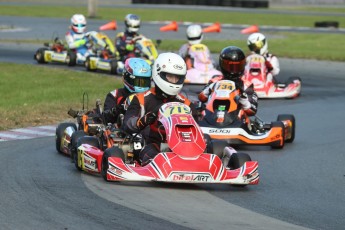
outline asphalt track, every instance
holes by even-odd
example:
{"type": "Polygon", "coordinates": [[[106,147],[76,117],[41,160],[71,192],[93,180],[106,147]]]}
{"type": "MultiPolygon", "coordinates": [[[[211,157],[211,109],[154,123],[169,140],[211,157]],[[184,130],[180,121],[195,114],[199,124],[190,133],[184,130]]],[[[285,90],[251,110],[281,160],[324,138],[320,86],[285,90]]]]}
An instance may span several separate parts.
{"type": "MultiPolygon", "coordinates": [[[[290,113],[295,115],[297,124],[295,142],[286,145],[283,150],[273,150],[268,147],[250,147],[238,149],[250,154],[253,160],[259,160],[260,185],[241,188],[224,185],[189,185],[146,183],[106,183],[102,178],[78,172],[68,158],[56,153],[53,136],[27,140],[0,142],[0,180],[1,184],[0,203],[0,229],[184,229],[336,229],[343,229],[345,225],[344,212],[345,170],[344,166],[345,158],[343,147],[345,125],[343,121],[345,93],[344,64],[339,62],[324,62],[312,60],[301,60],[281,59],[281,80],[293,76],[300,76],[303,82],[301,97],[294,100],[260,100],[258,116],[267,121],[275,120],[278,114],[290,113]]],[[[36,48],[25,44],[0,44],[0,61],[24,63],[37,65],[32,58],[36,48]]],[[[34,28],[26,31],[25,35],[35,37],[34,31],[44,23],[49,24],[49,20],[37,20],[34,28]]],[[[76,70],[85,71],[77,66],[76,70]]],[[[42,30],[42,36],[47,34],[42,30]]]]}

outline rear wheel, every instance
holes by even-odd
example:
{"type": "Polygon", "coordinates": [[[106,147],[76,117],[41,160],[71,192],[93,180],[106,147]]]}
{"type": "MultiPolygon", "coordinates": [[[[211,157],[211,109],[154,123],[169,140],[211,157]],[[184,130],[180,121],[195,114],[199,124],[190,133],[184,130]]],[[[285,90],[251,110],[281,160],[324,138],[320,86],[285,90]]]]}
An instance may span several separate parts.
{"type": "Polygon", "coordinates": [[[78,153],[74,154],[74,163],[76,168],[81,171],[82,170],[81,165],[81,161],[80,154],[78,152],[78,148],[83,144],[88,144],[97,148],[100,148],[98,139],[96,137],[90,136],[83,136],[85,137],[80,137],[77,141],[77,152],[78,153]]]}
{"type": "Polygon", "coordinates": [[[67,127],[71,127],[75,129],[73,130],[77,130],[76,124],[74,123],[61,123],[57,126],[56,131],[56,138],[55,136],[56,142],[56,149],[59,153],[63,153],[61,149],[62,142],[63,136],[64,138],[64,133],[67,127]]]}
{"type": "Polygon", "coordinates": [[[115,60],[111,60],[110,63],[110,73],[113,74],[117,74],[117,61],[115,60]]]}
{"type": "Polygon", "coordinates": [[[49,50],[46,48],[39,48],[36,53],[35,55],[35,59],[36,59],[38,63],[42,64],[46,64],[48,62],[46,62],[44,57],[45,55],[45,51],[49,50]]]}
{"type": "Polygon", "coordinates": [[[75,66],[77,62],[77,55],[76,53],[72,51],[68,51],[67,54],[66,58],[66,62],[68,66],[75,66]]]}
{"type": "Polygon", "coordinates": [[[294,115],[290,114],[280,114],[282,115],[278,115],[277,120],[278,121],[282,121],[287,120],[291,121],[292,125],[291,126],[290,135],[291,135],[289,139],[285,140],[288,143],[292,143],[294,141],[295,137],[295,130],[296,126],[295,119],[294,115]]]}
{"type": "Polygon", "coordinates": [[[107,171],[109,167],[108,160],[109,157],[117,157],[121,158],[124,163],[125,159],[125,156],[123,150],[116,146],[109,148],[105,150],[102,159],[101,174],[104,180],[107,181],[107,171]]]}
{"type": "Polygon", "coordinates": [[[70,145],[71,159],[73,163],[74,161],[74,155],[78,154],[77,153],[77,141],[82,137],[87,136],[87,132],[86,134],[83,130],[79,130],[75,132],[74,132],[71,139],[71,147],[70,145]]]}
{"type": "Polygon", "coordinates": [[[273,123],[272,121],[271,127],[274,128],[272,127],[277,127],[281,128],[282,132],[281,131],[282,141],[276,141],[271,144],[271,147],[274,149],[282,149],[284,147],[285,143],[285,127],[283,122],[279,121],[274,121],[273,123]]]}

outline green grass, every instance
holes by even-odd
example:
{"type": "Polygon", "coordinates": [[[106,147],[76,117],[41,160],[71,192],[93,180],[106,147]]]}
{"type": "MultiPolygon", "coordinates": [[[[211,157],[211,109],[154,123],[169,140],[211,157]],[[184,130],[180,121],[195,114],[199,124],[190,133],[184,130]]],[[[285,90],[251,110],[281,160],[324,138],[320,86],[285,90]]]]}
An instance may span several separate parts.
{"type": "MultiPolygon", "coordinates": [[[[277,36],[282,38],[269,39],[269,50],[279,57],[313,59],[322,60],[341,61],[345,61],[345,47],[338,44],[343,38],[345,36],[341,34],[314,34],[292,33],[273,33],[277,36]]],[[[242,48],[245,52],[249,51],[245,41],[239,40],[229,40],[225,41],[213,40],[204,40],[204,44],[208,46],[212,53],[219,53],[225,46],[234,45],[242,48]]],[[[182,40],[164,40],[159,47],[163,50],[176,51],[186,41],[182,40]]]]}
{"type": "MultiPolygon", "coordinates": [[[[257,13],[251,13],[216,11],[210,11],[204,10],[192,11],[187,9],[183,10],[165,9],[148,9],[126,8],[104,8],[98,7],[98,19],[123,21],[126,14],[131,13],[139,14],[143,21],[153,21],[157,20],[162,21],[166,20],[185,21],[198,23],[207,22],[215,22],[235,24],[252,24],[263,25],[284,26],[313,27],[316,20],[317,21],[339,21],[341,27],[345,28],[345,17],[330,16],[298,15],[290,15],[278,13],[266,13],[264,10],[257,13]]],[[[2,5],[0,8],[0,15],[21,16],[50,17],[68,18],[75,13],[81,13],[87,15],[87,9],[86,7],[44,6],[14,6],[2,5]]],[[[345,8],[338,8],[336,12],[345,12],[345,8]]]]}
{"type": "Polygon", "coordinates": [[[1,72],[0,85],[1,96],[0,101],[0,116],[3,120],[0,124],[0,130],[17,127],[58,123],[65,119],[71,118],[67,114],[68,108],[82,109],[82,97],[84,92],[87,92],[89,97],[89,110],[95,106],[96,99],[100,99],[104,101],[106,94],[112,90],[122,85],[122,80],[111,75],[97,74],[58,68],[52,68],[22,64],[0,63],[1,72]]]}

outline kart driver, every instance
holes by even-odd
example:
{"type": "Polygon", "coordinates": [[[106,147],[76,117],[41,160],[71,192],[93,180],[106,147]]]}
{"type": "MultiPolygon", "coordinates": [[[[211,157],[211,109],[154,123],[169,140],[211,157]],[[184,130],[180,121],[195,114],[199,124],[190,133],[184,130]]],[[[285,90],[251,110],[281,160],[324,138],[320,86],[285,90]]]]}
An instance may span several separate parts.
{"type": "MultiPolygon", "coordinates": [[[[266,79],[267,77],[267,82],[271,82],[275,83],[276,81],[274,77],[278,75],[280,71],[280,67],[278,58],[274,55],[268,52],[268,43],[266,37],[261,33],[253,33],[248,37],[247,44],[252,54],[257,54],[261,55],[266,59],[265,64],[268,71],[266,79]]],[[[250,56],[248,56],[246,61],[249,61],[250,56]]]]}
{"type": "Polygon", "coordinates": [[[193,104],[180,93],[183,86],[187,69],[184,61],[178,54],[172,53],[161,53],[155,61],[153,65],[152,76],[155,86],[149,90],[144,92],[135,94],[130,103],[125,114],[123,128],[125,132],[132,133],[137,133],[143,131],[142,133],[146,143],[139,155],[142,165],[148,164],[160,151],[160,145],[164,139],[164,130],[162,130],[158,124],[157,117],[157,112],[161,105],[168,102],[181,102],[189,106],[195,119],[197,116],[197,112],[193,104]]]}
{"type": "Polygon", "coordinates": [[[91,49],[88,46],[88,42],[89,40],[87,36],[87,33],[85,33],[86,29],[87,22],[85,16],[81,14],[74,14],[71,18],[71,23],[69,31],[66,33],[65,38],[66,41],[69,49],[73,49],[77,51],[77,60],[81,60],[85,61],[86,57],[92,53],[91,49]]]}
{"type": "MultiPolygon", "coordinates": [[[[203,38],[203,32],[201,26],[196,24],[192,24],[187,27],[186,34],[188,42],[182,45],[179,50],[178,52],[181,57],[185,60],[187,65],[187,69],[190,69],[194,67],[192,57],[190,57],[189,50],[192,45],[199,44],[202,42],[203,38]]],[[[209,61],[213,63],[211,64],[214,64],[212,59],[209,61]]],[[[211,54],[209,53],[208,57],[211,57],[211,54]]]]}
{"type": "Polygon", "coordinates": [[[215,83],[220,80],[230,80],[235,82],[236,87],[240,92],[240,96],[239,103],[244,112],[249,116],[255,115],[257,111],[258,99],[256,92],[253,89],[253,87],[249,87],[246,89],[244,89],[244,85],[241,79],[243,75],[244,70],[246,62],[246,58],[244,52],[239,48],[235,46],[228,46],[221,51],[219,58],[219,63],[220,69],[223,75],[221,76],[215,76],[211,79],[209,84],[199,93],[198,97],[201,102],[207,102],[208,98],[212,93],[214,89],[215,83]]]}
{"type": "Polygon", "coordinates": [[[121,32],[116,35],[115,42],[116,49],[117,49],[120,55],[120,60],[124,62],[124,61],[129,55],[133,54],[135,47],[135,43],[134,45],[133,40],[141,35],[138,32],[140,28],[141,21],[139,17],[140,16],[138,16],[134,14],[127,14],[124,21],[126,29],[125,32],[121,32]]]}
{"type": "Polygon", "coordinates": [[[105,100],[104,105],[104,117],[106,123],[118,123],[118,116],[125,113],[124,104],[126,99],[130,94],[143,92],[149,89],[151,85],[151,74],[152,76],[151,66],[144,60],[140,58],[130,58],[125,61],[123,74],[122,72],[124,87],[122,88],[116,89],[108,93],[105,100]]]}

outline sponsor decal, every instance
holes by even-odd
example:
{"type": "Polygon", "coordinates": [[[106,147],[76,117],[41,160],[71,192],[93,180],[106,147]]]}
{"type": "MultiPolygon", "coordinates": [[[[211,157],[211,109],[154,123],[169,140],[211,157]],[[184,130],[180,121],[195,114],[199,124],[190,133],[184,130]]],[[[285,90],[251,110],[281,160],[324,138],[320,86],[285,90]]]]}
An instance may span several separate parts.
{"type": "Polygon", "coordinates": [[[109,171],[110,171],[118,175],[122,175],[122,171],[113,166],[109,165],[109,171]]]}
{"type": "Polygon", "coordinates": [[[146,73],[148,70],[145,68],[141,68],[139,71],[139,72],[144,73],[146,73]]]}
{"type": "Polygon", "coordinates": [[[231,130],[229,129],[209,129],[209,132],[207,133],[218,134],[230,134],[231,132],[231,130]]]}
{"type": "Polygon", "coordinates": [[[182,70],[184,68],[180,65],[176,64],[172,67],[178,70],[182,70]]]}
{"type": "Polygon", "coordinates": [[[212,179],[210,175],[205,173],[172,173],[170,177],[171,180],[174,181],[182,181],[199,182],[210,182],[212,179]]]}

